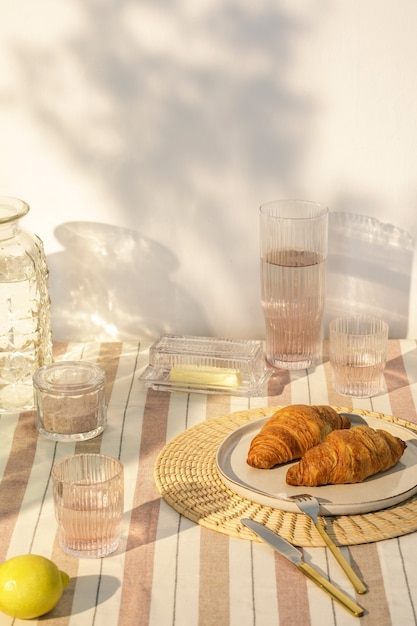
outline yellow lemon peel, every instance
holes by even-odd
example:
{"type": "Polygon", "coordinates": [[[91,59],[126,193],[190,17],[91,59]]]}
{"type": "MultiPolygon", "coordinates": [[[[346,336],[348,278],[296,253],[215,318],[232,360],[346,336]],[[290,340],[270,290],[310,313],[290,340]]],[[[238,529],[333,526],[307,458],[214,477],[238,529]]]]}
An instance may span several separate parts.
{"type": "Polygon", "coordinates": [[[47,558],[39,555],[28,554],[12,557],[0,565],[0,610],[7,615],[23,619],[33,619],[47,613],[55,607],[61,598],[63,592],[69,583],[70,579],[69,575],[58,568],[54,562],[47,558]]]}

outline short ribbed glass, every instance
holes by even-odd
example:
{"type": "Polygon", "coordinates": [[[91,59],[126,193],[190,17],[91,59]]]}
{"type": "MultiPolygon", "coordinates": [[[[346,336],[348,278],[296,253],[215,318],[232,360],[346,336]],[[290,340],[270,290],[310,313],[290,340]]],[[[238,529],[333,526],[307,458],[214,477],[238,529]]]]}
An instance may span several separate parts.
{"type": "Polygon", "coordinates": [[[122,463],[116,459],[107,455],[86,453],[66,457],[55,464],[52,471],[54,501],[60,547],[69,555],[79,557],[104,557],[117,549],[120,540],[124,498],[124,473],[122,463]]]}
{"type": "Polygon", "coordinates": [[[333,376],[333,387],[339,393],[347,396],[358,397],[372,397],[381,391],[383,386],[383,372],[386,362],[386,353],[389,327],[387,323],[375,317],[367,315],[355,315],[341,317],[330,322],[329,329],[329,355],[333,376]]]}
{"type": "Polygon", "coordinates": [[[265,321],[266,357],[269,363],[278,368],[297,370],[314,366],[320,360],[322,348],[322,320],[324,311],[328,236],[328,209],[320,204],[298,200],[284,200],[261,205],[260,210],[261,296],[265,321]]]}

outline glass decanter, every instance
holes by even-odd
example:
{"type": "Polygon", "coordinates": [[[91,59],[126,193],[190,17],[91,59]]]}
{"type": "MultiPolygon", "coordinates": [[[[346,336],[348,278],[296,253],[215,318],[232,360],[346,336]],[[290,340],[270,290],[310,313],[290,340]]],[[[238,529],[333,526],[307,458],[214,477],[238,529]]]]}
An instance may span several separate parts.
{"type": "Polygon", "coordinates": [[[20,199],[0,195],[0,413],[20,411],[34,407],[32,376],[39,367],[52,361],[52,340],[50,318],[50,300],[48,290],[48,270],[42,241],[36,236],[21,228],[20,221],[29,211],[29,205],[20,199]]]}

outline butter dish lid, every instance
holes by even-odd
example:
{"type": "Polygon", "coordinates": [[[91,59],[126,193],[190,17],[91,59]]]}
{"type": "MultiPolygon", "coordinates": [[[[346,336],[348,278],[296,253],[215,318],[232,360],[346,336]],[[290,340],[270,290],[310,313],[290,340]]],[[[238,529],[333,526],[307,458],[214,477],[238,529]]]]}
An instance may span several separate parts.
{"type": "Polygon", "coordinates": [[[190,336],[181,336],[168,334],[159,338],[150,348],[149,364],[139,379],[152,389],[167,391],[181,391],[210,394],[211,393],[241,396],[265,396],[267,391],[267,382],[273,371],[266,365],[262,342],[254,340],[237,340],[221,338],[190,336]]]}

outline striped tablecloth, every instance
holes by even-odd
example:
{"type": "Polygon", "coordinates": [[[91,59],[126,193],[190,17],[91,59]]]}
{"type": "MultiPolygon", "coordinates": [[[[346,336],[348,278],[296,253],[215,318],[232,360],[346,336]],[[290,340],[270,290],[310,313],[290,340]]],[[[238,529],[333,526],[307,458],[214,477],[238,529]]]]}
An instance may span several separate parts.
{"type": "MultiPolygon", "coordinates": [[[[51,558],[72,577],[59,606],[40,621],[47,624],[83,626],[198,626],[288,626],[369,624],[406,626],[417,623],[417,537],[415,533],[374,543],[342,547],[343,552],[365,579],[370,592],[355,599],[366,609],[362,619],[352,617],[293,567],[265,545],[228,536],[203,527],[178,514],[160,497],[155,485],[153,471],[156,458],[167,442],[186,429],[211,417],[258,407],[296,403],[337,405],[375,411],[417,423],[417,349],[414,340],[389,341],[389,354],[385,374],[386,392],[371,399],[355,401],[340,396],[332,390],[326,344],[322,364],[311,372],[277,372],[269,386],[268,397],[247,399],[214,395],[158,392],[146,389],[137,378],[148,362],[148,344],[127,343],[55,344],[55,359],[82,359],[96,362],[105,369],[107,381],[108,426],[101,437],[78,444],[57,444],[36,435],[33,412],[2,415],[0,419],[0,561],[18,554],[35,553],[51,558]],[[125,509],[122,544],[117,552],[104,559],[77,559],[65,555],[57,544],[50,475],[52,464],[61,457],[85,450],[98,451],[120,458],[125,467],[125,509]]],[[[353,598],[355,593],[327,548],[304,548],[306,558],[353,598]]],[[[24,623],[0,614],[0,626],[24,623]]]]}

